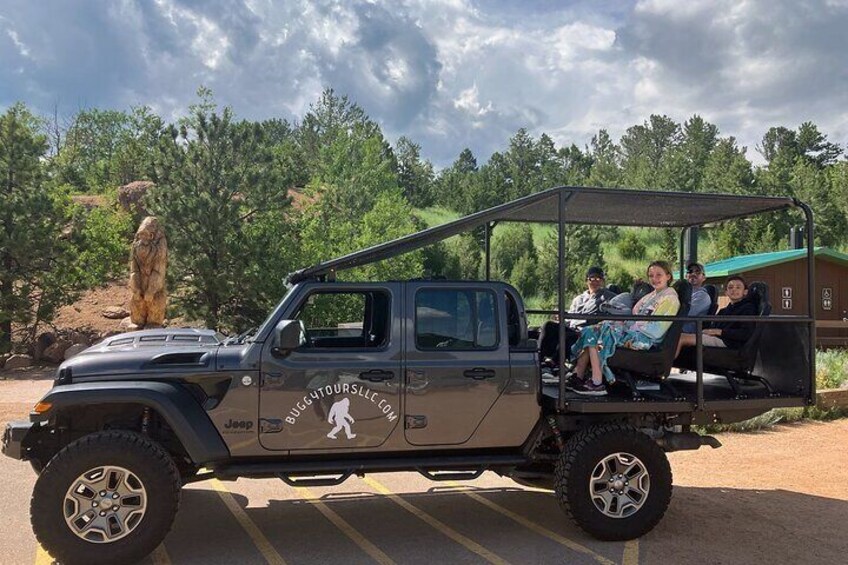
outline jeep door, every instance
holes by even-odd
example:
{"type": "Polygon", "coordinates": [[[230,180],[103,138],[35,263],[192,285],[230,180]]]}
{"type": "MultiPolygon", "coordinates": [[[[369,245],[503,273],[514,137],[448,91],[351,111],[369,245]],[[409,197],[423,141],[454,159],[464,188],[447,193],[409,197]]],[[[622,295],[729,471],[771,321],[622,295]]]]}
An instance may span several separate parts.
{"type": "Polygon", "coordinates": [[[510,378],[509,349],[505,326],[502,322],[502,302],[491,285],[473,285],[458,283],[414,283],[406,285],[406,347],[405,438],[412,445],[455,445],[465,443],[478,427],[503,391],[510,378]]]}
{"type": "Polygon", "coordinates": [[[304,342],[301,347],[284,354],[275,349],[275,338],[268,340],[263,349],[261,365],[260,410],[260,443],[268,450],[314,450],[368,448],[380,446],[400,423],[401,329],[394,321],[400,320],[402,304],[394,298],[400,290],[398,282],[379,285],[357,285],[349,283],[313,283],[305,286],[299,297],[283,315],[283,319],[299,319],[305,326],[304,342]]]}

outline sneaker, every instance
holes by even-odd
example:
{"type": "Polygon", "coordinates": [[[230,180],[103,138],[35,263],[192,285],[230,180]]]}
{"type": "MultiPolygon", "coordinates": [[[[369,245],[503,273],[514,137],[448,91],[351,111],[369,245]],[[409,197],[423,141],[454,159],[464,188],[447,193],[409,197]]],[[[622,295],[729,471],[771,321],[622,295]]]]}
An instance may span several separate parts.
{"type": "Polygon", "coordinates": [[[660,383],[651,381],[643,380],[640,379],[635,381],[635,386],[637,390],[644,391],[659,391],[661,388],[660,383]]]}
{"type": "Polygon", "coordinates": [[[571,371],[566,376],[566,388],[573,391],[575,387],[583,385],[588,380],[591,378],[587,376],[581,378],[577,376],[575,372],[571,371]]]}
{"type": "Polygon", "coordinates": [[[578,385],[574,386],[571,390],[578,394],[589,396],[603,396],[607,394],[606,388],[604,384],[595,384],[590,378],[587,381],[578,385]]]}

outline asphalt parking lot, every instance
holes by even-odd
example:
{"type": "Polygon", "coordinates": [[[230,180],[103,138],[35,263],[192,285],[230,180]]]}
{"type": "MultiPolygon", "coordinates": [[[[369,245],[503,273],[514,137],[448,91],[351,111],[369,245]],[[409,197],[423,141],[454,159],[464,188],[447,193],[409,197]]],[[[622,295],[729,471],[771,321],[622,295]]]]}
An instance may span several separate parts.
{"type": "MultiPolygon", "coordinates": [[[[600,542],[589,537],[568,521],[551,493],[528,489],[489,473],[474,481],[462,483],[433,483],[414,473],[377,474],[349,480],[341,486],[328,488],[293,488],[276,479],[201,482],[186,487],[172,532],[146,563],[244,563],[526,563],[774,563],[839,563],[848,555],[848,455],[846,451],[848,420],[788,426],[771,433],[722,435],[723,449],[670,454],[676,487],[669,511],[658,527],[642,539],[624,543],[600,542]]],[[[0,562],[14,564],[51,563],[50,557],[38,546],[29,524],[29,497],[36,477],[27,464],[2,457],[0,467],[5,484],[0,493],[0,562]]],[[[19,396],[27,385],[0,383],[0,403],[9,408],[9,392],[19,396]]]]}

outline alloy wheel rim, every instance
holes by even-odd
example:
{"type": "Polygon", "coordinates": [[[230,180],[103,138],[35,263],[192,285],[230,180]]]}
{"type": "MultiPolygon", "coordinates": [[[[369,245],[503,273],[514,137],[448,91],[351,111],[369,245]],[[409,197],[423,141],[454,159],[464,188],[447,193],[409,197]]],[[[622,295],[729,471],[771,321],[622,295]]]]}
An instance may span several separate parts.
{"type": "Polygon", "coordinates": [[[126,537],[136,529],[144,517],[147,507],[147,496],[145,487],[136,474],[122,467],[116,466],[101,466],[86,471],[74,480],[65,495],[63,502],[63,515],[68,526],[75,535],[89,543],[110,543],[126,537]]]}
{"type": "Polygon", "coordinates": [[[607,456],[595,466],[589,481],[589,493],[594,506],[604,515],[611,518],[626,518],[632,516],[640,510],[647,499],[650,489],[650,476],[644,463],[637,457],[629,453],[619,452],[607,456]]]}

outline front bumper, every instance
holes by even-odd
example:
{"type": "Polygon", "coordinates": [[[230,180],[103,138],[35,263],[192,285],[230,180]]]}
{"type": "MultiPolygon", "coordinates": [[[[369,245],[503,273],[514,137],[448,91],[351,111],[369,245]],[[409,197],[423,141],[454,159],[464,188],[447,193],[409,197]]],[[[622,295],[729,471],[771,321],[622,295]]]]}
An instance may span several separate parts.
{"type": "Polygon", "coordinates": [[[25,439],[32,429],[33,423],[25,421],[14,421],[6,424],[2,441],[2,453],[8,457],[20,460],[26,460],[26,450],[23,446],[25,439]]]}

